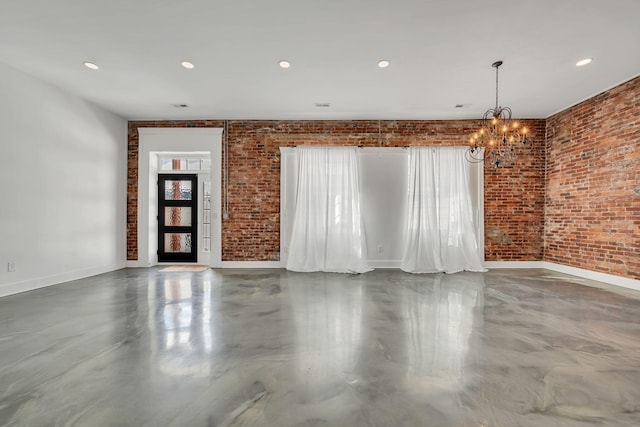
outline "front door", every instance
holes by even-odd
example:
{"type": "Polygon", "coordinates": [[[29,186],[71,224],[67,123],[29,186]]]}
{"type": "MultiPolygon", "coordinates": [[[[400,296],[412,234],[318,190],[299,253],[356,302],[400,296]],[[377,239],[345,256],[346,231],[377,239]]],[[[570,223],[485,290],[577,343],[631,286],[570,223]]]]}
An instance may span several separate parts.
{"type": "Polygon", "coordinates": [[[158,262],[197,262],[197,174],[159,174],[158,182],[158,262]]]}

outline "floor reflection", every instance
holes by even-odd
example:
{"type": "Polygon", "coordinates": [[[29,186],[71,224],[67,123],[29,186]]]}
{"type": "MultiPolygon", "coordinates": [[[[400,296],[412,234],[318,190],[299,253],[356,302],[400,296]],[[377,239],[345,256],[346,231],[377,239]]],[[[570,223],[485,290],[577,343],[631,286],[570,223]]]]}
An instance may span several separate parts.
{"type": "Polygon", "coordinates": [[[483,305],[483,284],[478,282],[483,276],[476,277],[474,282],[468,282],[460,279],[460,276],[440,274],[429,277],[432,283],[425,287],[425,277],[418,276],[405,280],[405,285],[415,292],[405,293],[402,305],[405,311],[405,325],[407,340],[407,375],[411,382],[416,383],[422,381],[431,386],[434,380],[439,381],[442,386],[453,387],[461,386],[465,377],[464,369],[469,351],[471,334],[474,329],[474,323],[479,321],[477,307],[483,305]]]}
{"type": "Polygon", "coordinates": [[[134,342],[139,335],[138,320],[139,313],[138,300],[138,285],[133,280],[129,280],[125,289],[125,342],[134,342]]]}
{"type": "Polygon", "coordinates": [[[362,303],[363,293],[362,284],[349,280],[348,276],[319,274],[304,276],[305,284],[295,283],[301,276],[294,276],[289,281],[290,296],[296,335],[295,343],[296,373],[301,384],[306,384],[309,388],[328,386],[337,381],[341,383],[344,376],[353,372],[357,364],[361,349],[362,331],[362,303]]]}
{"type": "Polygon", "coordinates": [[[175,277],[160,277],[150,281],[149,306],[150,310],[154,315],[150,322],[150,328],[152,335],[152,350],[158,359],[160,369],[166,374],[175,375],[208,375],[209,371],[206,356],[212,353],[214,349],[215,335],[216,331],[212,307],[216,300],[212,296],[210,279],[195,279],[196,275],[175,277]]]}

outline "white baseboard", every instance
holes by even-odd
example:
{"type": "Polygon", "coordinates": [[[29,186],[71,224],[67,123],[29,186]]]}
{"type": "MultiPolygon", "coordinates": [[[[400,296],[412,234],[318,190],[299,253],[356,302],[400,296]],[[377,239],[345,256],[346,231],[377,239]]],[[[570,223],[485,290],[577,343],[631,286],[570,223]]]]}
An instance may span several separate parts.
{"type": "Polygon", "coordinates": [[[236,268],[240,269],[267,268],[285,268],[284,262],[280,261],[222,261],[220,267],[221,268],[236,268]]]}
{"type": "MultiPolygon", "coordinates": [[[[241,269],[243,268],[248,269],[271,268],[285,268],[284,262],[280,261],[222,261],[217,265],[213,265],[212,268],[236,268],[241,269]]],[[[126,266],[128,268],[148,268],[153,267],[153,265],[148,265],[135,260],[131,261],[127,261],[126,266]]],[[[165,264],[169,265],[193,265],[193,263],[160,263],[155,265],[156,266],[161,266],[165,264]]]]}
{"type": "Polygon", "coordinates": [[[126,261],[126,267],[129,268],[148,268],[153,266],[150,264],[144,263],[138,260],[130,260],[126,261]]]}
{"type": "Polygon", "coordinates": [[[400,260],[367,260],[369,267],[373,268],[392,269],[399,269],[401,264],[400,260]]]}
{"type": "Polygon", "coordinates": [[[484,264],[486,268],[493,269],[515,269],[538,268],[543,268],[544,261],[485,261],[484,264]]]}
{"type": "MultiPolygon", "coordinates": [[[[219,268],[245,268],[249,269],[256,268],[286,268],[285,261],[222,261],[219,268]]],[[[381,261],[368,261],[368,265],[372,268],[400,268],[400,261],[389,261],[383,260],[381,261]]]]}
{"type": "Polygon", "coordinates": [[[626,288],[640,291],[640,280],[633,279],[589,270],[580,268],[563,265],[545,261],[543,263],[543,268],[562,273],[568,274],[587,279],[602,282],[609,284],[626,288]]]}
{"type": "Polygon", "coordinates": [[[554,263],[545,261],[489,261],[484,263],[487,268],[492,269],[506,269],[511,268],[515,269],[534,268],[542,268],[587,279],[636,290],[640,290],[640,280],[632,279],[614,275],[554,263]]]}
{"type": "Polygon", "coordinates": [[[11,283],[0,285],[0,297],[7,296],[37,289],[61,283],[84,278],[124,268],[126,267],[126,263],[123,262],[106,266],[97,266],[37,278],[11,283]]]}

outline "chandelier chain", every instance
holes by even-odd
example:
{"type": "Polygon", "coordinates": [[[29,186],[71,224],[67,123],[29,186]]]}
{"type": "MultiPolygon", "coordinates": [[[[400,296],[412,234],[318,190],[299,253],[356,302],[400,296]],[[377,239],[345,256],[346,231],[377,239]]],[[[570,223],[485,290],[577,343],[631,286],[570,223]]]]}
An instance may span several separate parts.
{"type": "Polygon", "coordinates": [[[496,97],[495,108],[497,111],[499,106],[498,95],[499,91],[498,93],[499,87],[498,80],[499,66],[501,65],[496,65],[496,97]]]}

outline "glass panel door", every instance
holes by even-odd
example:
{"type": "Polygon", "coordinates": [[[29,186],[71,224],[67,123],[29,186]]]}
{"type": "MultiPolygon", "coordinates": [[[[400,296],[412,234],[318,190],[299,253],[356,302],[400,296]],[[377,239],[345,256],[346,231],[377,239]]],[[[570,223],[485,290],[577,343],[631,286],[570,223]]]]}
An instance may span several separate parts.
{"type": "Polygon", "coordinates": [[[158,262],[197,262],[197,257],[197,174],[159,174],[158,179],[158,262]]]}

